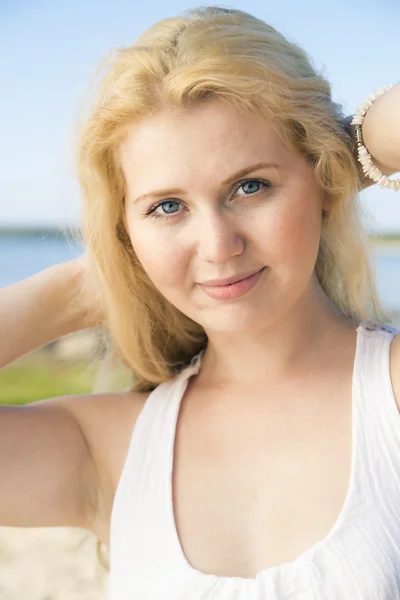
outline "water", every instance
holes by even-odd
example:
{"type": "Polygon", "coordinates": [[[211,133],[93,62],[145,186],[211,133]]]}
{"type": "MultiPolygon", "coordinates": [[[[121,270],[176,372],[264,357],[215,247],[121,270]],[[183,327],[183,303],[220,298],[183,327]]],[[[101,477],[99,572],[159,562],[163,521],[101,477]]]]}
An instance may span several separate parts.
{"type": "Polygon", "coordinates": [[[376,275],[378,291],[382,302],[385,307],[391,311],[399,313],[400,309],[400,243],[387,246],[383,245],[375,249],[375,257],[376,275]]]}
{"type": "Polygon", "coordinates": [[[59,263],[65,262],[83,254],[84,249],[72,240],[66,240],[61,233],[56,235],[52,234],[32,235],[27,236],[0,235],[0,287],[6,286],[26,278],[44,269],[59,263]]]}
{"type": "MultiPolygon", "coordinates": [[[[0,287],[6,286],[26,278],[46,268],[61,262],[65,262],[82,254],[85,250],[74,241],[67,240],[60,234],[56,235],[45,234],[32,236],[0,236],[0,287]]],[[[400,244],[383,244],[375,249],[375,259],[377,282],[378,289],[383,305],[391,311],[400,311],[400,244]]]]}

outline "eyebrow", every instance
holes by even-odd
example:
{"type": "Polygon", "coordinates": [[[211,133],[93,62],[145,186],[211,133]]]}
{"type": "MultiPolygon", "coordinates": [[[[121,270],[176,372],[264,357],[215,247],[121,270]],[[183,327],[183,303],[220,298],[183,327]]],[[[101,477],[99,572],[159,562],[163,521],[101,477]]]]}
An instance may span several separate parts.
{"type": "MultiPolygon", "coordinates": [[[[222,185],[227,185],[231,183],[238,178],[242,177],[246,175],[251,172],[261,169],[262,168],[277,169],[281,168],[279,164],[268,162],[263,162],[250,166],[244,168],[232,175],[222,182],[222,185]]],[[[170,188],[166,189],[163,189],[150,192],[142,195],[133,200],[133,204],[139,203],[150,198],[154,198],[172,195],[175,194],[183,194],[186,192],[181,188],[170,188]]]]}

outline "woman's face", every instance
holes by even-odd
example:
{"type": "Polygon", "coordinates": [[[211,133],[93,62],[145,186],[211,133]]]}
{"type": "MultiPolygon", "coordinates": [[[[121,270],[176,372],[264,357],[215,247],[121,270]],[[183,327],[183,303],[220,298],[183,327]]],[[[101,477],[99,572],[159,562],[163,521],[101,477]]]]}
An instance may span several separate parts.
{"type": "Polygon", "coordinates": [[[271,126],[255,116],[244,114],[221,100],[213,99],[188,110],[173,109],[147,117],[131,128],[120,148],[121,161],[126,180],[125,210],[129,233],[133,247],[145,271],[163,296],[183,313],[203,326],[206,332],[213,330],[226,332],[251,331],[275,322],[302,300],[308,301],[318,288],[313,272],[318,252],[321,222],[322,196],[311,169],[303,157],[289,150],[271,126]],[[257,271],[266,267],[251,290],[241,296],[223,300],[210,297],[200,284],[205,281],[257,271]]]}

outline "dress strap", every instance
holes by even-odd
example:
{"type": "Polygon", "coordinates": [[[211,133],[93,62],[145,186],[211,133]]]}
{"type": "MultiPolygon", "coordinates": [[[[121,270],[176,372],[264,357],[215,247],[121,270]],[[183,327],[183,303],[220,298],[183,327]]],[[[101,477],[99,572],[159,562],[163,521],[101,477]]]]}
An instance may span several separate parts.
{"type": "Polygon", "coordinates": [[[377,325],[367,322],[362,322],[359,327],[362,336],[361,369],[357,383],[362,389],[365,405],[365,409],[371,417],[378,433],[383,431],[387,434],[390,430],[393,435],[400,437],[400,416],[392,386],[390,372],[390,350],[393,339],[399,333],[398,329],[390,325],[377,325]]]}
{"type": "Polygon", "coordinates": [[[111,556],[118,557],[116,562],[121,564],[127,562],[126,569],[145,569],[148,564],[153,569],[164,569],[168,572],[174,569],[174,538],[171,532],[171,468],[174,446],[176,425],[180,404],[190,376],[199,371],[203,350],[193,357],[189,364],[171,380],[160,384],[150,393],[137,419],[132,433],[127,455],[114,499],[111,517],[110,540],[111,556]]]}
{"type": "Polygon", "coordinates": [[[381,505],[385,502],[382,496],[382,491],[385,487],[385,494],[400,500],[400,414],[392,386],[390,372],[390,350],[392,341],[399,331],[390,325],[377,325],[366,322],[362,322],[358,329],[360,336],[360,358],[354,382],[357,393],[361,400],[361,408],[359,416],[361,422],[360,433],[362,437],[360,441],[360,449],[362,456],[363,485],[368,486],[367,495],[375,498],[378,507],[378,512],[387,510],[381,505]]]}

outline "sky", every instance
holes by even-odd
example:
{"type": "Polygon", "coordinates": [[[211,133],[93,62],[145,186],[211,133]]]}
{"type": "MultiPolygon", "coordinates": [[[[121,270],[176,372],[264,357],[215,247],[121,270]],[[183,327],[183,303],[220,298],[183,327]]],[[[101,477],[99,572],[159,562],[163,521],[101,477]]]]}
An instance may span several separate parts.
{"type": "MultiPolygon", "coordinates": [[[[1,75],[0,116],[0,226],[79,226],[81,194],[74,171],[74,148],[73,139],[77,119],[84,104],[84,96],[96,69],[103,57],[113,48],[128,46],[148,27],[156,21],[202,4],[197,2],[171,0],[138,2],[133,0],[69,0],[65,2],[38,0],[0,0],[0,71],[1,75]]],[[[400,80],[400,0],[335,0],[329,3],[324,0],[274,0],[243,0],[229,3],[207,2],[203,4],[243,9],[266,21],[306,50],[319,70],[331,81],[333,100],[343,105],[346,114],[351,114],[360,103],[380,87],[400,80]]],[[[400,193],[375,186],[361,193],[362,202],[370,213],[372,229],[381,232],[400,231],[400,193]]]]}

